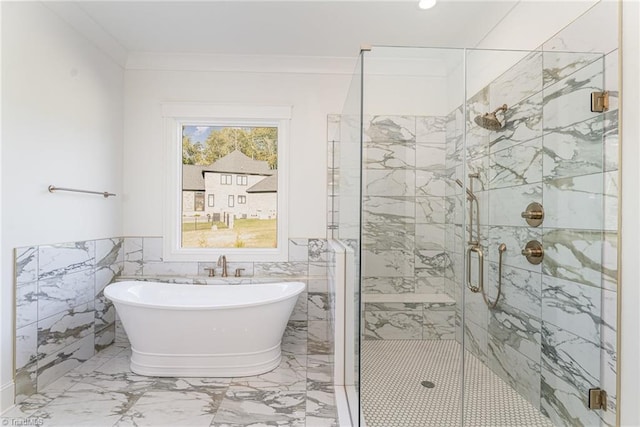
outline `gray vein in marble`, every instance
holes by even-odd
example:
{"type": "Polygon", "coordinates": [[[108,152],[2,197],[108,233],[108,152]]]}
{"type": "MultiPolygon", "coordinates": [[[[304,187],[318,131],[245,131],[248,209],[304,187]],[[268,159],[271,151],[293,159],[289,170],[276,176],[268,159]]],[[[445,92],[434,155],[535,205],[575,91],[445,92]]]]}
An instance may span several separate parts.
{"type": "Polygon", "coordinates": [[[444,271],[448,266],[450,261],[448,257],[444,252],[444,250],[416,250],[415,255],[415,266],[416,270],[420,269],[427,273],[432,277],[440,277],[444,276],[444,271]]]}
{"type": "Polygon", "coordinates": [[[543,136],[543,176],[545,180],[582,175],[599,172],[603,170],[603,122],[601,117],[595,117],[572,125],[568,127],[557,129],[543,136]]]}
{"type": "Polygon", "coordinates": [[[363,293],[370,293],[394,294],[409,293],[413,293],[415,289],[415,283],[413,278],[403,277],[393,277],[389,278],[385,277],[381,278],[377,277],[363,277],[363,293]]]}
{"type": "Polygon", "coordinates": [[[590,111],[590,103],[581,102],[585,96],[589,99],[591,92],[603,90],[603,65],[601,61],[596,61],[564,79],[550,86],[544,91],[543,108],[545,132],[574,124],[593,117],[597,114],[590,111]]]}
{"type": "Polygon", "coordinates": [[[113,239],[106,239],[96,240],[95,244],[96,246],[96,268],[111,268],[115,264],[122,262],[124,258],[123,245],[124,247],[124,239],[120,238],[113,239]]]}
{"type": "Polygon", "coordinates": [[[489,92],[491,101],[492,109],[504,104],[509,106],[514,105],[542,90],[542,79],[540,75],[543,63],[542,64],[543,57],[541,52],[536,51],[529,54],[514,65],[489,84],[489,92]]]}
{"type": "Polygon", "coordinates": [[[364,129],[365,141],[379,142],[398,143],[402,144],[405,143],[415,142],[416,124],[416,120],[415,116],[375,116],[368,122],[364,119],[364,129]]]}
{"type": "Polygon", "coordinates": [[[42,320],[38,320],[38,352],[39,358],[43,358],[55,353],[76,341],[94,332],[94,306],[93,301],[91,303],[78,306],[42,320]]]}
{"type": "Polygon", "coordinates": [[[37,247],[24,247],[15,249],[15,263],[16,285],[18,286],[35,281],[38,277],[38,251],[37,247]]]}
{"type": "Polygon", "coordinates": [[[93,300],[95,296],[94,294],[95,276],[92,269],[68,274],[61,276],[57,276],[38,281],[38,318],[43,319],[52,315],[68,309],[93,300]]]}
{"type": "Polygon", "coordinates": [[[584,397],[588,389],[599,385],[600,364],[600,354],[596,345],[545,322],[543,323],[542,360],[541,409],[556,423],[579,423],[587,425],[599,424],[597,415],[586,408],[584,397]]]}
{"type": "Polygon", "coordinates": [[[47,245],[38,246],[38,277],[40,280],[59,276],[63,276],[93,268],[95,260],[95,241],[82,241],[67,244],[47,245]]]}
{"type": "Polygon", "coordinates": [[[309,262],[326,262],[327,260],[328,245],[326,239],[308,239],[309,262]]]}
{"type": "Polygon", "coordinates": [[[37,283],[34,282],[17,287],[15,291],[16,295],[16,308],[15,319],[16,321],[15,328],[19,329],[25,326],[33,323],[37,321],[37,304],[38,300],[37,289],[37,283]]]}
{"type": "Polygon", "coordinates": [[[365,311],[364,318],[364,333],[365,339],[422,339],[422,328],[423,316],[421,311],[365,311]]]}
{"type": "Polygon", "coordinates": [[[302,355],[307,354],[308,330],[308,325],[307,321],[289,321],[284,333],[282,343],[282,350],[283,354],[297,354],[302,355]]]}
{"type": "Polygon", "coordinates": [[[554,52],[544,51],[543,56],[544,66],[542,70],[543,86],[545,88],[563,80],[580,70],[602,58],[601,54],[592,53],[554,52]]]}
{"type": "Polygon", "coordinates": [[[518,104],[510,106],[505,115],[504,124],[502,129],[495,132],[491,132],[489,144],[491,152],[496,152],[500,150],[514,145],[515,143],[529,141],[540,136],[542,131],[543,108],[542,107],[542,94],[540,93],[530,97],[518,104]]]}
{"type": "Polygon", "coordinates": [[[300,355],[283,355],[282,360],[279,366],[273,370],[264,374],[253,376],[238,378],[234,378],[231,382],[231,386],[242,389],[255,390],[306,390],[306,356],[300,355]]]}
{"type": "Polygon", "coordinates": [[[602,274],[601,270],[602,252],[602,241],[603,233],[598,231],[550,229],[544,231],[543,241],[545,249],[545,256],[542,264],[544,273],[550,276],[597,287],[602,286],[602,274]]]}
{"type": "Polygon", "coordinates": [[[416,149],[415,145],[380,142],[375,143],[367,143],[364,145],[363,162],[363,167],[370,170],[379,169],[387,170],[390,169],[413,169],[416,164],[416,149]]]}
{"type": "Polygon", "coordinates": [[[433,143],[438,143],[445,144],[446,133],[445,130],[447,121],[447,117],[439,116],[418,116],[416,119],[416,143],[422,143],[426,142],[433,143]]]}
{"type": "Polygon", "coordinates": [[[363,179],[366,184],[365,194],[371,196],[414,196],[416,193],[415,182],[417,173],[413,170],[391,169],[393,170],[367,170],[363,171],[363,179]]]}
{"type": "Polygon", "coordinates": [[[542,180],[542,139],[536,139],[531,141],[525,142],[505,149],[490,155],[489,182],[488,188],[496,188],[535,183],[542,180]]]}
{"type": "Polygon", "coordinates": [[[554,277],[543,275],[542,310],[542,317],[545,323],[550,323],[564,330],[594,343],[600,343],[602,319],[601,289],[564,280],[554,277]]]}
{"type": "Polygon", "coordinates": [[[541,375],[540,358],[538,354],[537,362],[531,360],[509,347],[504,345],[490,336],[488,343],[488,360],[491,370],[503,379],[537,409],[540,407],[540,389],[541,375]]]}
{"type": "Polygon", "coordinates": [[[539,356],[540,351],[541,333],[541,324],[540,319],[535,318],[522,311],[502,303],[500,311],[495,311],[490,313],[489,327],[488,331],[491,336],[507,345],[532,360],[536,360],[539,356]]]}
{"type": "Polygon", "coordinates": [[[332,341],[330,331],[330,325],[328,321],[308,321],[307,346],[307,350],[309,354],[332,354],[332,341]]]}
{"type": "Polygon", "coordinates": [[[293,427],[305,427],[305,408],[306,393],[301,391],[247,391],[231,386],[227,391],[218,411],[211,425],[216,427],[221,426],[280,425],[287,425],[293,427]]]}

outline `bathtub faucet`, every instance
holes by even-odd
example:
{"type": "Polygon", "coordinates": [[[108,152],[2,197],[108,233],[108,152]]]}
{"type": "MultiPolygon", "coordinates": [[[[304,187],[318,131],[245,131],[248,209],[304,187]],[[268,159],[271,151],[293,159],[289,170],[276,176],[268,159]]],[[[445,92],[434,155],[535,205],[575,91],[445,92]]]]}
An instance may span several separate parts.
{"type": "Polygon", "coordinates": [[[227,266],[227,260],[225,255],[221,255],[218,260],[217,263],[217,265],[222,267],[222,277],[228,277],[227,266]]]}

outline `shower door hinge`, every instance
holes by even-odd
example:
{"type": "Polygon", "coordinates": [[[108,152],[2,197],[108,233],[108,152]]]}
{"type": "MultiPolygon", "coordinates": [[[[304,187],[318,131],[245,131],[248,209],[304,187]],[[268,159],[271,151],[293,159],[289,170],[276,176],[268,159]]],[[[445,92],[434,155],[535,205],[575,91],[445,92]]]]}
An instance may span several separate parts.
{"type": "Polygon", "coordinates": [[[590,389],[589,388],[588,405],[589,409],[596,410],[601,409],[605,411],[607,410],[607,395],[606,391],[599,388],[594,388],[590,389]]]}
{"type": "Polygon", "coordinates": [[[609,110],[609,94],[608,90],[603,92],[591,92],[591,112],[603,112],[609,110]]]}

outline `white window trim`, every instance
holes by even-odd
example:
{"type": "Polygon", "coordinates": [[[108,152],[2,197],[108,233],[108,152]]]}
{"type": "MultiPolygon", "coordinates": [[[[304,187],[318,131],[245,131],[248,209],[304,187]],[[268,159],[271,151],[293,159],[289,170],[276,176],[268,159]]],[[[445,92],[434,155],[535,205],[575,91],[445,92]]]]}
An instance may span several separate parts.
{"type": "Polygon", "coordinates": [[[288,261],[288,146],[291,106],[264,106],[230,105],[198,103],[162,103],[163,130],[165,147],[164,164],[167,172],[164,179],[165,193],[163,208],[163,259],[169,261],[211,261],[224,254],[232,261],[288,261]],[[212,123],[230,126],[272,126],[278,128],[278,184],[277,207],[278,211],[277,248],[180,248],[182,190],[181,189],[182,165],[182,125],[212,124],[212,123]]]}

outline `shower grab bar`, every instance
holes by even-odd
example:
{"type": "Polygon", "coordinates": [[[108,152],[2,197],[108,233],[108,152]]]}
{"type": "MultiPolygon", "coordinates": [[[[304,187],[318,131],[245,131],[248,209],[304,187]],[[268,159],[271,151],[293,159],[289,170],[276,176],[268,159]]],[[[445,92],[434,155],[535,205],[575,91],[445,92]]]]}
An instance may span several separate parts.
{"type": "Polygon", "coordinates": [[[483,270],[484,260],[483,252],[480,246],[474,245],[468,247],[467,252],[467,285],[470,290],[475,293],[479,292],[483,287],[484,272],[483,270]],[[476,252],[478,255],[478,285],[476,286],[473,285],[471,275],[471,252],[476,252]]]}
{"type": "Polygon", "coordinates": [[[497,294],[495,300],[492,302],[486,294],[485,290],[482,288],[482,296],[484,300],[486,305],[491,309],[495,309],[497,305],[501,295],[502,281],[503,259],[503,255],[507,248],[505,243],[501,243],[498,248],[499,252],[498,277],[498,285],[497,294]]]}
{"type": "Polygon", "coordinates": [[[53,185],[48,186],[48,191],[52,193],[56,191],[61,191],[74,192],[92,194],[96,194],[101,195],[105,198],[107,198],[111,196],[116,196],[116,193],[94,191],[88,190],[75,189],[62,187],[57,187],[53,185]]]}

